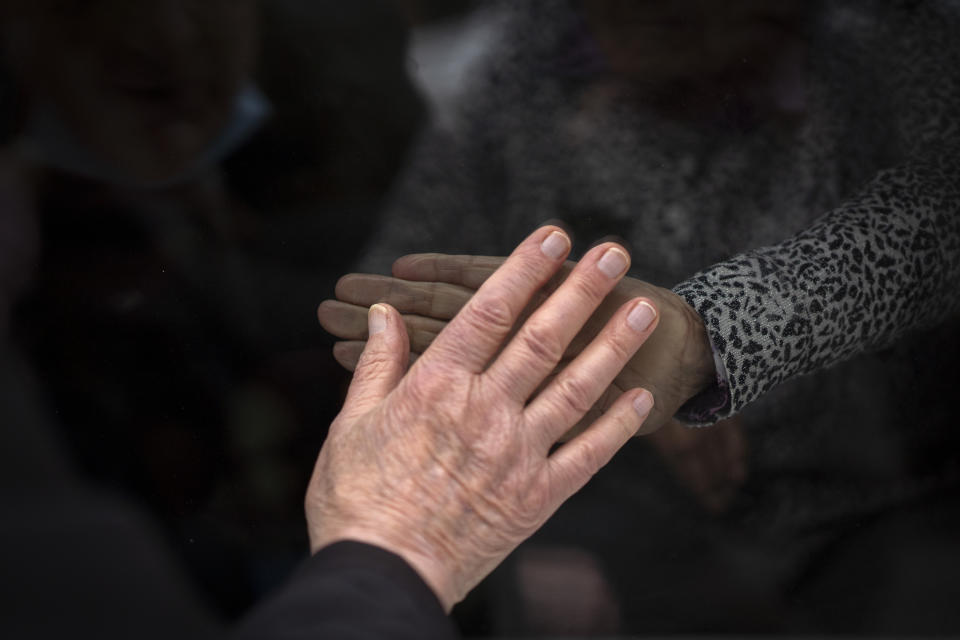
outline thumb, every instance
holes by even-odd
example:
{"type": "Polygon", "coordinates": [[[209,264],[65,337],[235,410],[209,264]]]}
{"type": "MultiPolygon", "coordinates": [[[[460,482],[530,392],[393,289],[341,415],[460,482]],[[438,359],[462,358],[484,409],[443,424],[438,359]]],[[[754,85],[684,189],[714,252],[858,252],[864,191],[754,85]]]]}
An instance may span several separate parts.
{"type": "Polygon", "coordinates": [[[365,413],[382,401],[399,382],[406,370],[409,357],[409,343],[405,326],[398,312],[392,307],[386,304],[374,304],[368,312],[368,339],[356,367],[342,411],[352,413],[365,413]]]}

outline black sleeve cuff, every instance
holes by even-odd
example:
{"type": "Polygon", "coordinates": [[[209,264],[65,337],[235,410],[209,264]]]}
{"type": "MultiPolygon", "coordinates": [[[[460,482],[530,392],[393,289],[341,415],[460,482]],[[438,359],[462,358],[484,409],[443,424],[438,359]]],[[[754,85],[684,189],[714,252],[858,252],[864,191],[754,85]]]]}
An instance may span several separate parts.
{"type": "Polygon", "coordinates": [[[297,639],[318,638],[370,639],[381,638],[455,639],[459,636],[435,595],[415,570],[397,555],[368,544],[346,541],[325,547],[305,562],[285,587],[265,604],[257,608],[241,625],[236,637],[241,639],[265,638],[297,639]]]}

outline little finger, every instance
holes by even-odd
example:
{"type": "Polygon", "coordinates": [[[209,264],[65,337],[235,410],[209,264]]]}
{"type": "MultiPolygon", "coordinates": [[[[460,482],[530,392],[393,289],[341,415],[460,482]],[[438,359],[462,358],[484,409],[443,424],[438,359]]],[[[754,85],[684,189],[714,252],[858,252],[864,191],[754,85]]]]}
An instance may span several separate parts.
{"type": "Polygon", "coordinates": [[[544,447],[549,448],[565,432],[579,421],[600,399],[623,368],[657,326],[658,315],[652,303],[645,299],[637,299],[623,306],[607,324],[597,337],[530,403],[525,411],[534,424],[543,424],[544,447]]]}
{"type": "Polygon", "coordinates": [[[552,505],[558,505],[585,485],[588,480],[608,462],[619,449],[635,435],[653,406],[653,396],[646,390],[636,389],[623,394],[605,414],[582,433],[563,445],[548,458],[546,471],[548,484],[551,488],[552,505]]]}

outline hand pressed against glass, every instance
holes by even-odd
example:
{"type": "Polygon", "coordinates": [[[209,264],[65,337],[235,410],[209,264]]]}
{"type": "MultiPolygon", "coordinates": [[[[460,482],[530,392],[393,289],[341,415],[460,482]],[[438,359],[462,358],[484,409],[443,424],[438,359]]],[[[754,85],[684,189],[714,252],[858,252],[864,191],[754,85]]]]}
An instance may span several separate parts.
{"type": "MultiPolygon", "coordinates": [[[[320,322],[326,330],[347,341],[336,346],[334,352],[339,362],[349,369],[354,368],[366,335],[367,307],[378,302],[387,302],[403,314],[414,354],[422,353],[450,319],[458,312],[504,259],[496,257],[420,254],[402,257],[393,265],[394,278],[365,274],[352,274],[342,278],[337,287],[337,301],[325,301],[318,310],[320,322]]],[[[643,350],[637,353],[617,375],[585,419],[590,420],[600,415],[627,389],[642,387],[652,392],[657,403],[645,425],[642,433],[653,432],[668,421],[682,404],[713,381],[715,372],[712,354],[702,320],[683,300],[670,291],[633,278],[625,277],[617,283],[570,343],[561,361],[566,362],[577,356],[597,335],[621,305],[640,295],[653,301],[664,319],[643,350]]],[[[530,314],[572,271],[576,264],[568,261],[534,299],[523,313],[530,314]]]]}
{"type": "MultiPolygon", "coordinates": [[[[743,422],[737,417],[700,430],[670,420],[679,406],[711,381],[715,375],[712,356],[701,319],[686,303],[670,291],[627,276],[614,288],[569,346],[560,364],[573,359],[597,334],[621,303],[635,296],[646,296],[655,302],[662,317],[657,330],[617,376],[576,428],[566,435],[571,436],[601,415],[627,388],[642,387],[652,392],[657,402],[641,431],[678,479],[710,513],[724,512],[745,480],[747,453],[743,422]]],[[[337,287],[338,301],[327,301],[319,308],[320,321],[328,331],[349,341],[338,343],[333,351],[341,364],[352,371],[363,348],[366,331],[367,306],[379,302],[389,303],[402,312],[414,354],[423,351],[504,258],[422,254],[403,257],[394,264],[394,278],[365,274],[353,274],[343,277],[337,287]]],[[[575,263],[568,262],[524,311],[528,315],[571,271],[575,263]]]]}
{"type": "Polygon", "coordinates": [[[657,325],[657,314],[649,299],[632,299],[623,304],[576,358],[543,386],[582,327],[627,270],[629,259],[624,249],[609,243],[593,248],[562,283],[518,328],[514,326],[537,291],[559,270],[569,250],[569,239],[556,227],[545,227],[532,234],[482,286],[407,372],[408,343],[401,315],[386,305],[375,305],[369,312],[369,339],[359,361],[344,408],[332,425],[305,499],[312,550],[343,539],[361,540],[398,553],[419,571],[448,610],[575,492],[635,434],[652,407],[652,395],[641,389],[629,389],[581,434],[550,453],[558,438],[584,416],[657,325]]]}

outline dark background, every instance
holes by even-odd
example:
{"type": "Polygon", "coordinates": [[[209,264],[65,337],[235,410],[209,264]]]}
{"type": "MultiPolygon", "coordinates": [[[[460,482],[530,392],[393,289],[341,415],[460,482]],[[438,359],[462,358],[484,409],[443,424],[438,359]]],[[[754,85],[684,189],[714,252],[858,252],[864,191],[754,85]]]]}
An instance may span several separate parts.
{"type": "MultiPolygon", "coordinates": [[[[497,24],[488,4],[423,0],[261,0],[247,43],[217,5],[171,0],[165,4],[188,28],[207,10],[214,22],[190,41],[197,49],[176,62],[179,27],[155,26],[156,40],[130,36],[142,25],[112,8],[110,0],[8,0],[0,94],[3,176],[0,180],[0,404],[0,473],[3,501],[0,514],[0,636],[9,637],[215,636],[284,581],[307,554],[302,498],[317,453],[350,379],[330,355],[334,339],[318,327],[314,310],[366,251],[419,135],[451,114],[450,105],[471,86],[469,41],[482,48],[497,24]],[[270,113],[249,135],[199,169],[191,164],[205,149],[187,142],[172,151],[146,134],[108,143],[122,174],[116,181],[45,163],[23,142],[49,96],[93,95],[106,90],[81,73],[84,55],[103,44],[103,59],[129,61],[115,75],[155,122],[210,105],[213,133],[229,120],[234,90],[254,84],[269,101],[270,113]],[[11,17],[27,16],[79,36],[21,48],[11,17]],[[193,67],[223,78],[225,101],[211,88],[197,107],[177,94],[180,75],[191,88],[193,67]]],[[[757,534],[747,524],[770,469],[758,468],[729,512],[708,513],[651,448],[638,443],[473,594],[453,614],[467,635],[805,633],[959,632],[952,567],[960,567],[956,432],[957,335],[955,321],[922,337],[896,392],[912,396],[902,415],[922,420],[940,439],[911,458],[918,467],[943,469],[950,482],[866,516],[843,517],[782,538],[757,534]],[[842,578],[853,574],[866,583],[905,580],[927,584],[922,610],[929,626],[885,614],[885,600],[850,591],[842,578]],[[916,565],[883,564],[890,548],[908,549],[916,565]],[[652,485],[636,487],[624,479],[636,468],[652,469],[652,485]],[[565,617],[562,602],[584,605],[565,617]]],[[[617,231],[617,221],[573,204],[563,212],[580,243],[617,231]]],[[[564,63],[575,81],[612,70],[593,68],[578,52],[564,63]]],[[[754,114],[724,111],[728,130],[750,129],[754,114]]],[[[122,127],[123,109],[114,112],[91,110],[122,127]]],[[[98,117],[88,114],[69,124],[80,129],[98,117]]],[[[80,140],[96,139],[99,129],[91,124],[80,140]]],[[[881,385],[866,395],[893,393],[881,385]]],[[[858,377],[870,364],[849,368],[858,377]]]]}

